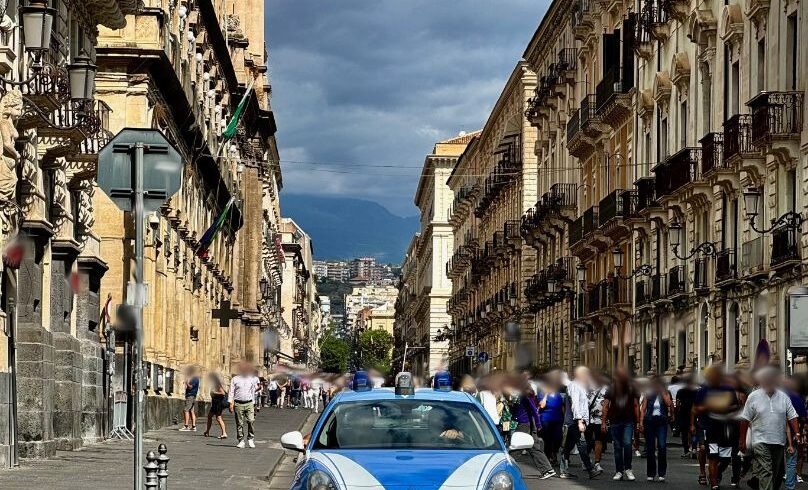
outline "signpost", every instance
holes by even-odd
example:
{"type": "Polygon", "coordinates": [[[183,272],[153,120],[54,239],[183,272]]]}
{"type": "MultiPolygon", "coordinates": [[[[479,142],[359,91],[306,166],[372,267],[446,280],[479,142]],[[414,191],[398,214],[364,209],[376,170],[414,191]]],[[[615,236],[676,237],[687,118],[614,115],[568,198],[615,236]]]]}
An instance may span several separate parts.
{"type": "Polygon", "coordinates": [[[135,394],[133,398],[136,429],[134,447],[134,489],[139,490],[143,488],[143,458],[142,443],[144,428],[144,388],[142,368],[143,360],[143,326],[142,309],[145,302],[143,278],[144,258],[144,225],[145,215],[158,210],[166,200],[179,190],[182,177],[182,157],[159,130],[125,128],[99,151],[97,177],[98,185],[122,211],[131,211],[134,220],[135,242],[135,282],[133,308],[135,328],[135,359],[134,364],[135,394]]]}

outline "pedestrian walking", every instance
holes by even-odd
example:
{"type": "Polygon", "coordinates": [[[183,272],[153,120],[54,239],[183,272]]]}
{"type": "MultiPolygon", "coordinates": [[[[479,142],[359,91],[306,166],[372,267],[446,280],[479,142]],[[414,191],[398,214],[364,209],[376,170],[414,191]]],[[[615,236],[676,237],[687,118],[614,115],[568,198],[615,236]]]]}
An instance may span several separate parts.
{"type": "Polygon", "coordinates": [[[311,397],[311,407],[314,412],[319,412],[321,398],[323,387],[323,380],[318,377],[314,377],[311,381],[310,385],[311,397]]]}
{"type": "Polygon", "coordinates": [[[283,378],[278,382],[279,404],[279,408],[284,408],[287,406],[289,387],[289,378],[283,378]]]}
{"type": "Polygon", "coordinates": [[[668,425],[673,412],[673,404],[670,395],[663,382],[660,378],[656,377],[651,380],[650,389],[640,407],[641,420],[639,430],[645,435],[647,466],[647,481],[665,481],[667,469],[667,439],[668,425]]]}
{"type": "Polygon", "coordinates": [[[276,379],[270,378],[268,383],[270,406],[273,407],[278,407],[279,392],[278,394],[279,388],[278,383],[276,379]]]}
{"type": "Polygon", "coordinates": [[[675,424],[678,428],[678,432],[680,437],[683,451],[682,458],[690,458],[695,452],[695,448],[692,442],[694,434],[690,431],[691,423],[691,415],[698,386],[694,382],[692,376],[688,376],[683,379],[683,386],[677,390],[675,395],[671,394],[674,401],[674,410],[675,424]]]}
{"type": "MultiPolygon", "coordinates": [[[[725,377],[721,365],[712,365],[705,369],[706,384],[697,392],[694,403],[694,413],[698,416],[701,428],[704,432],[704,443],[706,450],[707,467],[710,487],[714,489],[718,488],[723,473],[734,460],[731,483],[737,486],[740,480],[739,463],[737,456],[737,443],[738,437],[737,426],[733,419],[741,406],[735,389],[725,377]]],[[[704,480],[700,474],[700,483],[704,480]]]]}
{"type": "Polygon", "coordinates": [[[573,378],[567,386],[565,422],[563,431],[560,468],[560,478],[570,478],[575,476],[569,473],[570,459],[573,448],[577,448],[579,457],[591,480],[603,472],[594,468],[588,454],[586,441],[584,437],[589,420],[589,413],[588,388],[591,383],[591,375],[588,367],[580,366],[575,369],[573,378]]]}
{"type": "Polygon", "coordinates": [[[206,429],[203,435],[207,438],[210,434],[210,430],[212,425],[212,421],[215,419],[220,429],[221,433],[218,439],[227,439],[226,427],[222,415],[223,411],[227,405],[227,392],[219,376],[213,372],[208,375],[208,383],[210,386],[210,392],[211,404],[207,414],[207,424],[206,429]]]}
{"type": "Polygon", "coordinates": [[[606,431],[602,430],[602,414],[604,398],[607,388],[601,375],[593,376],[593,382],[589,390],[587,395],[589,406],[590,419],[585,436],[588,446],[588,451],[592,453],[594,458],[594,467],[596,471],[603,471],[601,464],[602,455],[605,449],[606,441],[606,431]]]}
{"type": "Polygon", "coordinates": [[[612,480],[622,480],[635,481],[635,476],[632,469],[632,444],[635,427],[639,420],[639,407],[638,396],[632,384],[627,370],[623,367],[619,367],[615,372],[615,377],[604,397],[602,420],[602,430],[606,431],[608,426],[612,437],[615,465],[615,474],[612,480]]]}
{"type": "Polygon", "coordinates": [[[180,431],[196,431],[196,401],[198,393],[200,381],[193,366],[186,368],[185,379],[185,400],[183,410],[183,416],[184,424],[180,431]]]}
{"type": "Polygon", "coordinates": [[[756,375],[759,388],[750,393],[741,413],[741,425],[739,445],[742,452],[746,452],[747,447],[746,434],[751,431],[751,449],[754,474],[758,481],[758,490],[778,490],[783,484],[785,473],[785,456],[797,450],[792,441],[800,441],[801,437],[799,430],[796,411],[787,394],[779,388],[780,374],[776,367],[767,366],[760,369],[756,375]],[[787,437],[786,425],[795,437],[787,437]]]}
{"type": "Polygon", "coordinates": [[[541,479],[551,478],[556,475],[544,451],[544,441],[536,435],[541,431],[541,424],[533,390],[528,383],[524,382],[520,389],[511,391],[511,401],[510,410],[516,425],[515,431],[531,435],[534,441],[533,447],[526,450],[526,454],[534,467],[538,470],[541,479]]]}
{"type": "Polygon", "coordinates": [[[291,379],[290,385],[290,391],[291,395],[290,400],[290,406],[295,409],[299,408],[301,402],[302,386],[302,382],[300,377],[296,376],[291,379]]]}
{"type": "Polygon", "coordinates": [[[248,362],[243,361],[239,365],[239,374],[232,378],[229,391],[229,410],[235,414],[238,443],[237,448],[244,448],[246,443],[250,448],[255,448],[254,437],[255,403],[255,395],[258,389],[259,383],[259,379],[253,374],[253,370],[248,362]],[[245,423],[247,426],[247,431],[245,435],[244,427],[245,423]]]}
{"type": "Polygon", "coordinates": [[[796,484],[802,482],[800,475],[804,453],[804,441],[796,436],[805,433],[805,424],[808,417],[808,412],[804,398],[800,395],[798,383],[793,377],[785,380],[783,387],[793,406],[797,415],[797,423],[799,431],[796,435],[789,430],[789,435],[791,438],[791,445],[797,450],[786,455],[785,470],[786,473],[784,482],[786,490],[794,490],[796,484]]]}
{"type": "Polygon", "coordinates": [[[565,404],[566,406],[565,394],[561,392],[561,380],[558,372],[551,372],[546,376],[546,380],[544,388],[539,400],[539,409],[541,425],[542,428],[539,434],[545,442],[545,452],[553,465],[558,465],[558,453],[561,448],[565,415],[565,404]]]}

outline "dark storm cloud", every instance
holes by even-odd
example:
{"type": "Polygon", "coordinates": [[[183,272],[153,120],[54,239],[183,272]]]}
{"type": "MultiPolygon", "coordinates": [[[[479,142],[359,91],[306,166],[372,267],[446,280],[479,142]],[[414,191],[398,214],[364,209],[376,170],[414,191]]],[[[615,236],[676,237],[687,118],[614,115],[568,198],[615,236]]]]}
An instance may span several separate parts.
{"type": "Polygon", "coordinates": [[[420,166],[435,141],[480,128],[545,10],[548,0],[269,0],[267,11],[267,39],[274,108],[279,127],[278,137],[286,192],[327,194],[373,199],[399,214],[414,214],[412,201],[419,173],[417,168],[372,168],[338,165],[342,163],[394,164],[409,167],[420,166]],[[290,161],[324,163],[317,166],[290,161]]]}

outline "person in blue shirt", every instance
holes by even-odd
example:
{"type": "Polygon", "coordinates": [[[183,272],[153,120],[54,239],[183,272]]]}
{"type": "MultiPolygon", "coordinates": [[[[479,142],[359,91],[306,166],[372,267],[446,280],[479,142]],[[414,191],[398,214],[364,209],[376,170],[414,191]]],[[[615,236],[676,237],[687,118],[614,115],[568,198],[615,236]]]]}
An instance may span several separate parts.
{"type": "Polygon", "coordinates": [[[520,390],[514,390],[511,394],[510,410],[513,418],[517,425],[515,431],[530,434],[534,440],[534,446],[526,451],[527,456],[532,464],[539,472],[541,480],[557,475],[544,452],[544,441],[537,435],[542,429],[538,408],[536,402],[536,396],[532,388],[527,382],[523,382],[520,390]]]}
{"type": "Polygon", "coordinates": [[[193,367],[189,367],[186,371],[185,378],[186,378],[185,387],[185,401],[183,411],[184,426],[179,431],[196,431],[196,400],[199,388],[199,379],[193,367]]]}
{"type": "MultiPolygon", "coordinates": [[[[785,482],[785,486],[786,490],[794,490],[797,483],[802,481],[800,475],[802,471],[802,463],[804,459],[804,446],[799,443],[798,437],[800,434],[793,434],[789,429],[789,435],[792,439],[792,446],[798,449],[790,453],[786,451],[785,462],[786,467],[785,482]]],[[[784,383],[784,388],[797,414],[797,421],[801,433],[804,431],[806,420],[808,420],[808,410],[806,407],[805,399],[800,395],[797,380],[793,378],[787,378],[784,383]]]]}
{"type": "Polygon", "coordinates": [[[538,397],[539,405],[539,413],[541,425],[541,430],[538,435],[543,439],[545,447],[545,452],[552,463],[556,466],[557,462],[558,453],[561,447],[565,414],[565,403],[564,394],[560,392],[560,380],[553,376],[548,376],[544,392],[538,397]]]}

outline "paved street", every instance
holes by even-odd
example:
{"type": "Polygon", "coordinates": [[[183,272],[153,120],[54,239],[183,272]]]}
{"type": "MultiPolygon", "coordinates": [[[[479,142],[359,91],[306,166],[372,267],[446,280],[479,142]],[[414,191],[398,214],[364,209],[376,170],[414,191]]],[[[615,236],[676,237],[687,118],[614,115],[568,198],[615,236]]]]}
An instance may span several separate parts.
{"type": "MultiPolygon", "coordinates": [[[[179,432],[174,428],[148,432],[143,444],[146,449],[156,449],[161,442],[167,445],[169,458],[169,482],[171,490],[228,488],[233,489],[252,489],[268,487],[268,479],[283,454],[279,441],[281,434],[287,431],[299,429],[311,412],[307,410],[284,410],[266,409],[258,414],[256,424],[256,449],[235,449],[235,425],[232,415],[225,413],[229,439],[203,438],[204,421],[198,421],[201,427],[198,432],[179,432]]],[[[0,471],[0,487],[4,490],[30,489],[71,490],[86,488],[95,490],[131,488],[132,482],[131,457],[131,443],[116,440],[71,452],[58,452],[56,458],[47,460],[23,460],[21,468],[0,471]]],[[[213,429],[212,434],[218,434],[218,429],[213,429]]]]}

